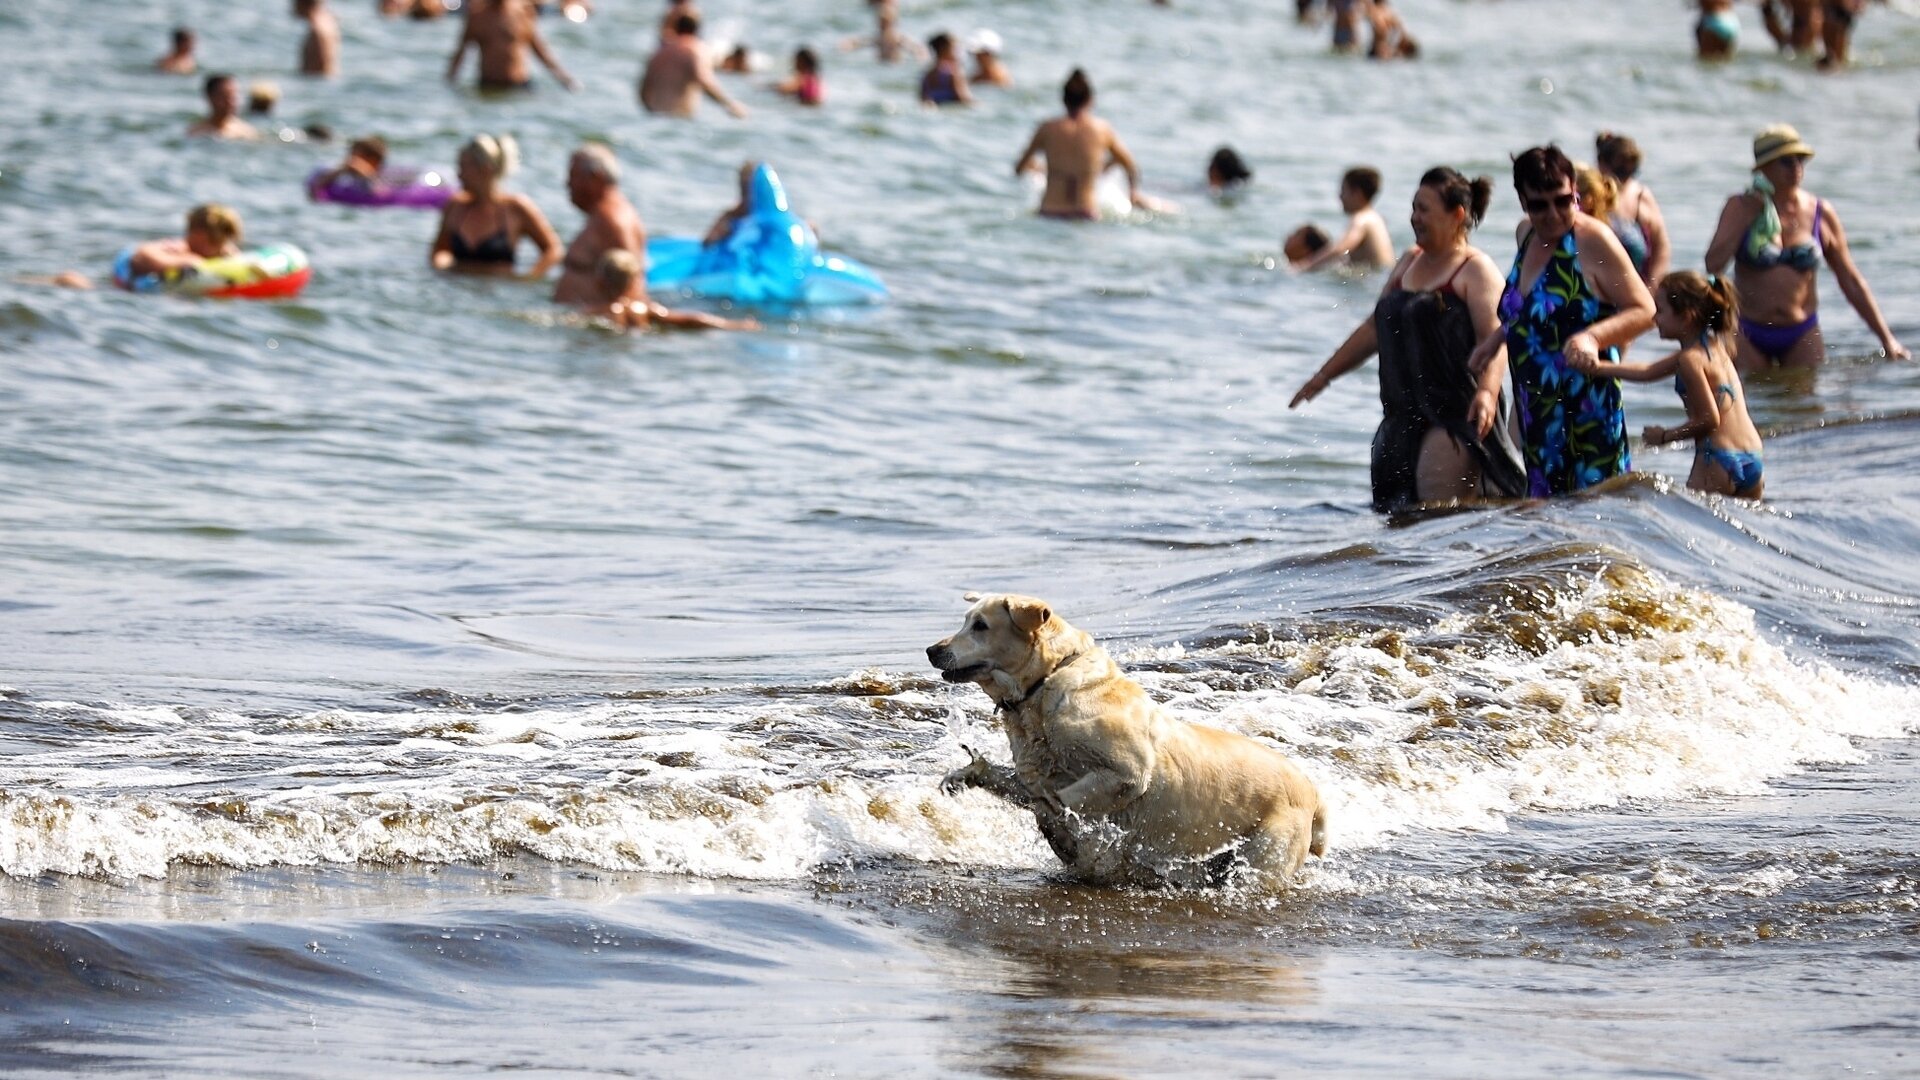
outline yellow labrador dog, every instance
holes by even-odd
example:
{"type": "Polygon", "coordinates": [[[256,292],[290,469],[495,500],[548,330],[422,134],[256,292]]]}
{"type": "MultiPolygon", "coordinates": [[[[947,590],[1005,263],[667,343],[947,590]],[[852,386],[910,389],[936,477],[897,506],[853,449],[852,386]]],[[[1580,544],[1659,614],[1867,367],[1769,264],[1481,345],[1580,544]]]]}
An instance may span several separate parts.
{"type": "Polygon", "coordinates": [[[1324,854],[1325,811],[1314,785],[1287,757],[1245,736],[1185,723],[1166,714],[1086,633],[1069,625],[1040,600],[1020,595],[967,595],[972,603],[961,630],[928,648],[929,660],[948,682],[976,682],[996,703],[1009,736],[1014,766],[995,766],[975,753],[969,764],[946,775],[942,787],[950,793],[978,786],[1032,810],[1044,837],[1076,877],[1107,884],[1218,884],[1249,870],[1266,889],[1284,886],[1309,854],[1324,854]]]}

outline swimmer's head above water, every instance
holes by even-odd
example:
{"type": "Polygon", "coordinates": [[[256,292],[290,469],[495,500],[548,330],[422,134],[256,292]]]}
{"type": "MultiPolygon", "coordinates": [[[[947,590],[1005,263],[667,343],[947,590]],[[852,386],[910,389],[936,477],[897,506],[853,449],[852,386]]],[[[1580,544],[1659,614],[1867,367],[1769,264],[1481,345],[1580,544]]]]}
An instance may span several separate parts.
{"type": "Polygon", "coordinates": [[[469,167],[485,175],[489,180],[498,181],[509,175],[517,168],[518,160],[517,142],[509,135],[494,136],[482,133],[474,136],[461,150],[458,159],[463,175],[463,186],[467,186],[465,175],[469,167]]]}
{"type": "Polygon", "coordinates": [[[1234,149],[1228,146],[1222,146],[1212,155],[1207,172],[1209,186],[1216,191],[1225,191],[1247,183],[1252,179],[1252,171],[1234,149]]]}
{"type": "Polygon", "coordinates": [[[189,249],[195,254],[205,258],[217,257],[243,241],[243,227],[239,214],[225,205],[208,203],[196,206],[187,214],[184,238],[189,249]]]}
{"type": "Polygon", "coordinates": [[[1063,103],[1068,114],[1076,115],[1091,105],[1094,95],[1094,91],[1090,80],[1082,69],[1076,67],[1070,74],[1063,87],[1063,103]]]}
{"type": "Polygon", "coordinates": [[[203,84],[203,92],[212,115],[216,117],[229,117],[237,114],[240,103],[238,86],[234,76],[228,73],[215,73],[207,77],[203,84]]]}
{"type": "Polygon", "coordinates": [[[1622,182],[1634,179],[1642,165],[1642,153],[1636,142],[1630,137],[1609,131],[1602,131],[1595,137],[1596,161],[1600,168],[1613,177],[1622,182]]]}
{"type": "Polygon", "coordinates": [[[1343,207],[1349,214],[1371,205],[1380,190],[1382,179],[1380,172],[1370,167],[1361,166],[1348,169],[1342,176],[1339,195],[1343,207]]]}
{"type": "Polygon", "coordinates": [[[595,278],[600,288],[603,301],[610,303],[626,297],[641,274],[641,263],[635,253],[623,248],[614,248],[605,252],[595,264],[595,278]]]}

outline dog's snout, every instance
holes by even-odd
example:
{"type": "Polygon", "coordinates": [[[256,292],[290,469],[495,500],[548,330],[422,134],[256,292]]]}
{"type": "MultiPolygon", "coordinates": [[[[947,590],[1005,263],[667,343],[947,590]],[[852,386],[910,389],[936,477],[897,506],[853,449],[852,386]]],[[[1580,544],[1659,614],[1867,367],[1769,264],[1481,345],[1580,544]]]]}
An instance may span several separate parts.
{"type": "Polygon", "coordinates": [[[946,642],[939,642],[926,648],[926,653],[930,663],[936,667],[945,667],[950,656],[946,642]]]}

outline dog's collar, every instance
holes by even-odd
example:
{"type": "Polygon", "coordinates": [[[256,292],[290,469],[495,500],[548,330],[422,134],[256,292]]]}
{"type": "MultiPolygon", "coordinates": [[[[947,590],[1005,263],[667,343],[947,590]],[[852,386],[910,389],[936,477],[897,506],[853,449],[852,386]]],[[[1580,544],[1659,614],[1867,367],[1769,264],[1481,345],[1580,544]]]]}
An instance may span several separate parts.
{"type": "Polygon", "coordinates": [[[1084,654],[1085,650],[1071,655],[1041,678],[1018,699],[1012,702],[999,705],[1001,711],[1012,712],[1022,707],[1039,693],[1052,676],[1078,660],[1084,654]]]}

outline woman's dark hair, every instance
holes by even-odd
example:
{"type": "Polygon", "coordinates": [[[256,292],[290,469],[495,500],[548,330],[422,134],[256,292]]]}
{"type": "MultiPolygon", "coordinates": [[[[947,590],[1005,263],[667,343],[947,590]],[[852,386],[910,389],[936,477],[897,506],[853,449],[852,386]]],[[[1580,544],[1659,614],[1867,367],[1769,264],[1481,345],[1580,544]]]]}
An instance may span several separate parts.
{"type": "Polygon", "coordinates": [[[1632,138],[1608,131],[1598,133],[1595,140],[1597,162],[1608,171],[1623,181],[1632,179],[1640,169],[1642,162],[1642,153],[1636,142],[1632,138]]]}
{"type": "Polygon", "coordinates": [[[1229,186],[1246,182],[1252,178],[1252,171],[1231,147],[1223,146],[1214,153],[1209,166],[1209,173],[1221,186],[1229,186]]]}
{"type": "Polygon", "coordinates": [[[796,69],[809,74],[818,73],[818,58],[815,52],[810,48],[802,47],[794,55],[793,62],[796,69]]]}
{"type": "Polygon", "coordinates": [[[937,55],[942,55],[948,52],[952,45],[952,38],[950,34],[945,32],[940,32],[932,36],[927,43],[930,50],[937,55]]]}
{"type": "Polygon", "coordinates": [[[1528,191],[1547,192],[1557,188],[1562,179],[1570,185],[1575,181],[1574,165],[1555,144],[1546,146],[1530,148],[1513,159],[1513,177],[1516,191],[1524,193],[1528,191]]]}
{"type": "Polygon", "coordinates": [[[1466,209],[1470,227],[1476,227],[1480,224],[1489,205],[1493,183],[1490,178],[1483,175],[1470,180],[1451,167],[1441,166],[1429,169],[1420,179],[1420,187],[1433,189],[1445,207],[1466,209]]]}
{"type": "Polygon", "coordinates": [[[1070,74],[1063,88],[1063,101],[1068,113],[1077,113],[1089,104],[1093,96],[1093,87],[1083,69],[1076,68],[1070,74]]]}

